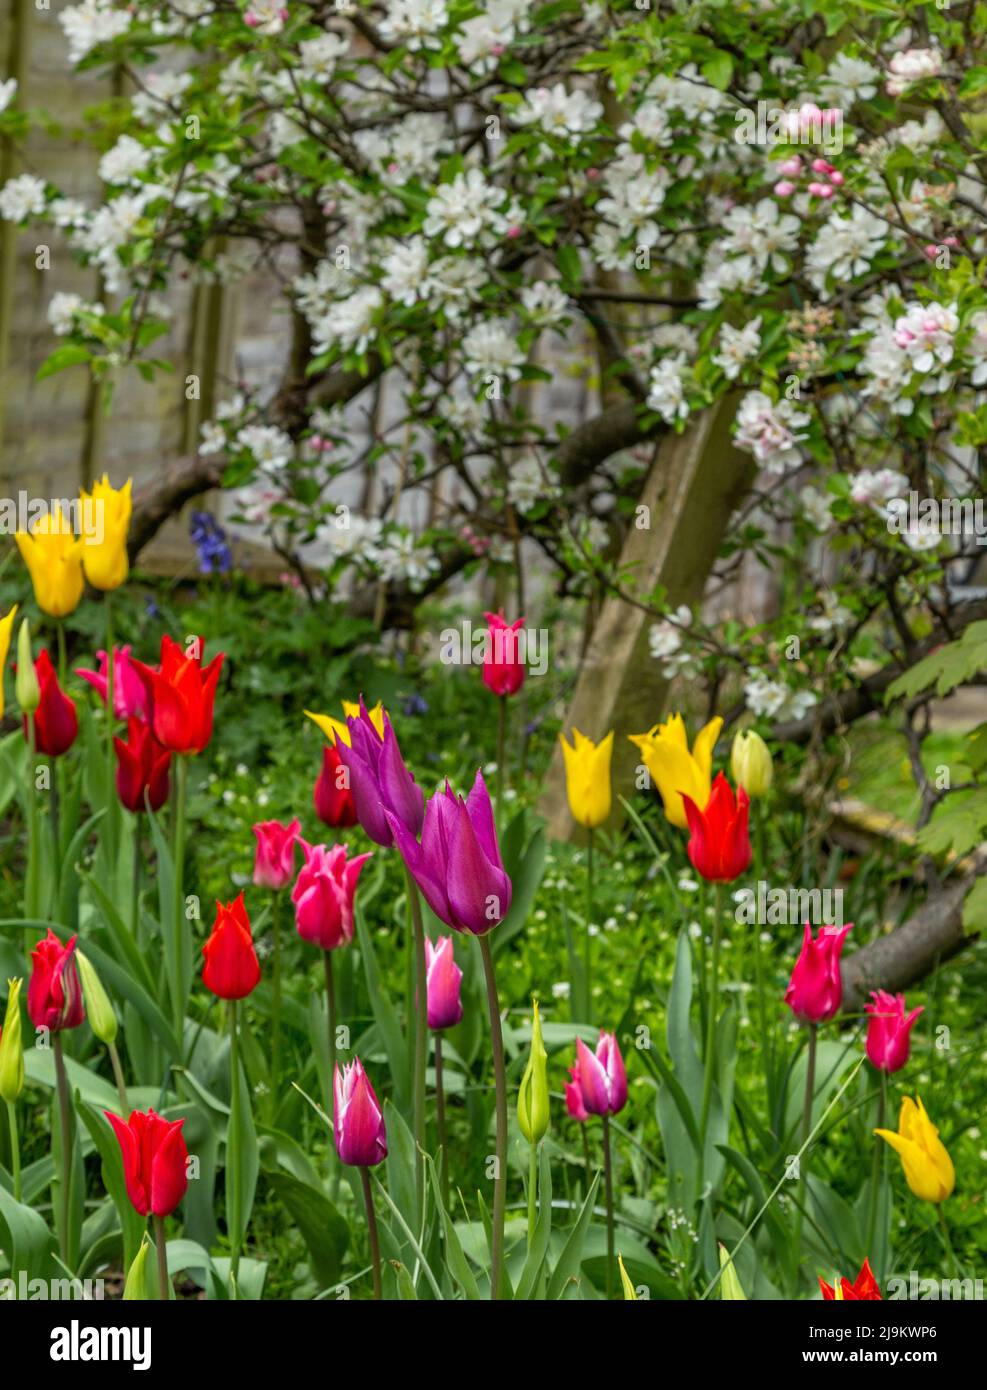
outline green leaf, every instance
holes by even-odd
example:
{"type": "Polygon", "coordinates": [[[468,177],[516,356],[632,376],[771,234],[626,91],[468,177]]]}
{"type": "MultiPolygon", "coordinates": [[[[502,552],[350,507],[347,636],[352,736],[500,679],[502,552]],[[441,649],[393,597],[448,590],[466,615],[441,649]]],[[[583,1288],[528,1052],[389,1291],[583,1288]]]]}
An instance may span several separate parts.
{"type": "Polygon", "coordinates": [[[322,1191],[284,1172],[266,1174],[266,1181],[283,1205],[305,1241],[317,1281],[322,1289],[334,1288],[340,1281],[343,1257],[349,1241],[349,1227],[334,1205],[322,1191]]]}
{"type": "Polygon", "coordinates": [[[571,1281],[578,1281],[582,1257],[583,1240],[593,1211],[593,1205],[600,1178],[598,1173],[594,1178],[586,1197],[575,1225],[570,1233],[552,1273],[546,1296],[548,1301],[555,1301],[563,1298],[571,1281]]]}
{"type": "Polygon", "coordinates": [[[725,90],[729,85],[733,74],[734,64],[732,56],[723,50],[715,50],[713,54],[702,63],[701,70],[702,74],[710,84],[719,90],[725,90]]]}

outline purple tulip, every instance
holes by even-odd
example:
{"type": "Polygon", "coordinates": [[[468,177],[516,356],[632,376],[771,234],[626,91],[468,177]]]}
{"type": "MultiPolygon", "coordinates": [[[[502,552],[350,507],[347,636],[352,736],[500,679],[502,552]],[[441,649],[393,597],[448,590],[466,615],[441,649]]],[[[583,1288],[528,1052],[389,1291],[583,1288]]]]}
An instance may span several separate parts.
{"type": "Polygon", "coordinates": [[[340,1160],[349,1166],[374,1167],[387,1157],[386,1131],[380,1104],[358,1057],[341,1070],[337,1063],[333,1078],[333,1119],[335,1143],[340,1160]]]}
{"type": "Polygon", "coordinates": [[[615,1035],[601,1031],[595,1054],[578,1037],[576,1043],[577,1056],[574,1079],[580,1090],[583,1106],[588,1113],[602,1116],[618,1114],[626,1104],[628,1092],[625,1066],[615,1035]]]}
{"type": "Polygon", "coordinates": [[[399,851],[433,913],[454,930],[480,936],[491,930],[502,921],[511,906],[512,884],[502,864],[490,798],[479,769],[468,798],[457,797],[446,782],[445,790],[435,793],[427,802],[420,845],[400,819],[389,810],[385,813],[399,851]]]}
{"type": "Polygon", "coordinates": [[[425,946],[426,955],[427,1015],[428,1028],[438,1031],[455,1026],[461,1021],[463,1014],[460,992],[463,972],[454,961],[453,937],[440,937],[434,946],[426,937],[425,946]]]}
{"type": "Polygon", "coordinates": [[[394,816],[410,836],[416,838],[421,831],[424,812],[424,797],[404,763],[396,737],[387,714],[383,716],[383,737],[378,735],[361,696],[359,716],[347,719],[351,742],[349,748],[337,739],[336,748],[342,765],[348,769],[350,788],[359,822],[370,839],[385,848],[395,843],[387,814],[394,816]]]}

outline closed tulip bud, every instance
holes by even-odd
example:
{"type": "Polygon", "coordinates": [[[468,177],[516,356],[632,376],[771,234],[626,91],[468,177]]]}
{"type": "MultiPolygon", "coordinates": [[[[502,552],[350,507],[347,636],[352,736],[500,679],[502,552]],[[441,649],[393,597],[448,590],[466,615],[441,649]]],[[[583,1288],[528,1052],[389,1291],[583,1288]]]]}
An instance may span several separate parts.
{"type": "MultiPolygon", "coordinates": [[[[78,734],[78,720],[74,700],[63,692],[46,649],[42,649],[35,663],[35,670],[40,692],[40,699],[32,716],[36,750],[50,757],[62,756],[72,746],[78,734]]],[[[27,715],[23,721],[25,737],[29,736],[27,715]]]]}
{"type": "Polygon", "coordinates": [[[771,754],[763,739],[753,730],[738,732],[734,739],[731,752],[731,769],[734,781],[752,798],[760,798],[766,796],[772,784],[773,770],[771,754]]]}
{"type": "Polygon", "coordinates": [[[92,1031],[98,1039],[108,1046],[115,1042],[118,1031],[118,1020],[112,1004],[91,962],[81,952],[77,952],[76,957],[81,981],[87,1016],[92,1031]]]}
{"type": "Polygon", "coordinates": [[[313,806],[320,820],[331,828],[347,828],[357,824],[357,814],[349,782],[348,771],[335,747],[327,745],[323,747],[321,770],[313,788],[313,806]]]}
{"type": "Polygon", "coordinates": [[[21,622],[18,635],[16,676],[15,681],[15,694],[21,714],[25,716],[35,713],[40,703],[41,695],[40,686],[34,664],[29,620],[25,617],[21,622]]]}
{"type": "Polygon", "coordinates": [[[104,1111],[120,1146],[127,1195],[138,1214],[142,1216],[152,1215],[163,1219],[172,1213],[184,1197],[188,1186],[187,1166],[188,1154],[182,1131],[184,1118],[170,1123],[152,1110],[145,1112],[133,1111],[127,1122],[111,1112],[104,1111]]]}
{"type": "Polygon", "coordinates": [[[894,996],[885,991],[873,991],[871,1003],[865,1004],[864,1008],[869,1018],[866,1042],[866,1052],[869,1059],[876,1068],[889,1074],[896,1072],[904,1067],[908,1060],[910,1047],[910,1032],[919,1015],[924,1011],[922,1006],[916,1007],[906,1017],[904,996],[900,994],[894,996]]]}
{"type": "Polygon", "coordinates": [[[634,1287],[628,1275],[623,1262],[622,1256],[618,1255],[618,1263],[624,1301],[637,1301],[638,1296],[634,1287]]]}
{"type": "Polygon", "coordinates": [[[846,934],[852,929],[852,923],[840,928],[823,926],[817,938],[813,938],[811,926],[805,922],[802,950],[794,967],[784,999],[800,1022],[817,1024],[829,1021],[837,1014],[842,1002],[842,986],[840,958],[846,934]]]}
{"type": "Polygon", "coordinates": [[[249,995],[260,981],[261,973],[253,942],[250,923],[241,893],[233,902],[225,905],[217,902],[217,916],[212,932],[203,945],[204,965],[202,975],[203,983],[217,997],[228,1000],[239,1000],[249,995]]]}
{"type": "Polygon", "coordinates": [[[295,847],[301,830],[301,823],[297,818],[286,826],[275,820],[255,824],[252,829],[257,841],[253,879],[254,885],[277,891],[287,886],[294,876],[295,847]]]}
{"type": "Polygon", "coordinates": [[[568,801],[571,813],[576,822],[588,829],[594,829],[605,822],[611,811],[611,760],[614,736],[612,730],[598,745],[573,727],[573,746],[569,745],[564,736],[559,735],[563,751],[568,801]]]}
{"type": "Polygon", "coordinates": [[[81,490],[83,533],[81,558],[86,577],[93,587],[105,591],[114,590],[124,583],[129,573],[127,537],[132,511],[131,478],[119,489],[114,489],[105,473],[103,478],[94,482],[91,495],[81,490]]]}
{"type": "Polygon", "coordinates": [[[49,926],[46,939],[37,944],[31,954],[32,969],[27,998],[28,1013],[35,1028],[56,1032],[80,1026],[85,1016],[83,997],[76,962],[76,935],[64,947],[49,926]]]}
{"type": "Polygon", "coordinates": [[[611,1034],[601,1031],[594,1055],[580,1038],[576,1040],[576,1078],[580,1087],[582,1103],[588,1114],[612,1116],[620,1112],[626,1104],[628,1091],[625,1067],[615,1034],[611,1034]]]}
{"type": "Polygon", "coordinates": [[[340,1160],[349,1166],[366,1167],[377,1166],[387,1155],[386,1134],[381,1106],[358,1057],[342,1069],[336,1064],[333,1080],[333,1122],[335,1143],[340,1160]]]}
{"type": "Polygon", "coordinates": [[[524,664],[519,658],[519,642],[518,633],[524,628],[524,617],[520,618],[512,624],[507,624],[502,611],[498,614],[484,613],[488,626],[485,657],[483,665],[483,680],[490,691],[501,698],[516,694],[523,684],[526,673],[524,664]]]}
{"type": "Polygon", "coordinates": [[[425,940],[426,963],[427,1019],[428,1027],[435,1032],[456,1026],[463,1018],[463,1008],[460,995],[463,972],[455,962],[452,937],[439,937],[434,946],[429,938],[425,940]]]}
{"type": "Polygon", "coordinates": [[[700,808],[687,794],[682,797],[691,834],[686,851],[693,867],[709,882],[731,882],[744,873],[751,863],[752,853],[748,829],[749,801],[745,788],[740,787],[735,795],[725,776],[720,772],[713,783],[709,798],[704,808],[700,808]]]}
{"type": "Polygon", "coordinates": [[[8,995],[3,1027],[0,1033],[0,1096],[9,1106],[15,1102],[23,1088],[25,1076],[22,1040],[22,1027],[19,1001],[22,979],[16,978],[8,981],[8,995]]]}
{"type": "Polygon", "coordinates": [[[902,1099],[898,1133],[884,1129],[878,1129],[874,1132],[888,1142],[899,1154],[908,1186],[917,1198],[937,1204],[951,1196],[955,1182],[955,1172],[949,1153],[939,1138],[939,1130],[930,1120],[920,1099],[914,1101],[907,1096],[902,1099]]]}
{"type": "Polygon", "coordinates": [[[536,1145],[543,1139],[549,1128],[550,1116],[549,1090],[547,1075],[547,1053],[544,1046],[538,1004],[533,1000],[532,1038],[528,1062],[521,1083],[518,1095],[517,1112],[519,1127],[530,1144],[536,1145]]]}
{"type": "Polygon", "coordinates": [[[116,786],[121,803],[131,812],[158,811],[168,798],[170,787],[169,774],[172,754],[163,747],[154,736],[150,725],[136,716],[128,718],[128,736],[126,741],[115,735],[113,742],[117,761],[116,786]]]}
{"type": "Polygon", "coordinates": [[[122,1301],[148,1301],[153,1297],[148,1272],[147,1260],[150,1249],[150,1241],[145,1231],[141,1245],[128,1271],[122,1295],[122,1301]]]}
{"type": "Polygon", "coordinates": [[[719,1247],[719,1260],[721,1272],[720,1285],[720,1295],[722,1300],[729,1301],[747,1301],[731,1257],[725,1246],[721,1243],[719,1247]]]}

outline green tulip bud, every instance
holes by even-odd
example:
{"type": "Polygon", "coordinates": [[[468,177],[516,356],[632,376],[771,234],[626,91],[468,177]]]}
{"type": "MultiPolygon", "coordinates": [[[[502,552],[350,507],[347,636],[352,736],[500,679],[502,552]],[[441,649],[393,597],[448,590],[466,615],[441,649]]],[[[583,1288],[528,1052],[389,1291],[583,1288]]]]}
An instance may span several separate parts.
{"type": "Polygon", "coordinates": [[[34,713],[40,705],[41,694],[33,657],[29,619],[23,618],[18,634],[17,663],[15,686],[16,698],[21,712],[26,715],[34,713]]]}
{"type": "Polygon", "coordinates": [[[634,1286],[626,1270],[621,1256],[618,1256],[618,1262],[621,1280],[624,1301],[637,1301],[638,1297],[634,1286]]]}
{"type": "Polygon", "coordinates": [[[81,980],[87,1015],[90,1026],[95,1036],[108,1046],[115,1042],[118,1030],[118,1021],[112,1004],[93,966],[81,951],[76,950],[76,959],[81,980]]]}
{"type": "Polygon", "coordinates": [[[149,1279],[147,1261],[150,1245],[146,1232],[140,1247],[128,1271],[122,1296],[123,1301],[146,1301],[152,1297],[153,1293],[149,1286],[149,1279]]]}
{"type": "Polygon", "coordinates": [[[734,781],[745,789],[750,798],[759,798],[765,796],[771,787],[773,771],[771,754],[763,739],[753,730],[738,732],[734,739],[731,752],[731,769],[734,781]]]}
{"type": "Polygon", "coordinates": [[[731,1301],[747,1301],[746,1296],[742,1288],[731,1257],[724,1244],[719,1244],[719,1259],[721,1271],[720,1287],[721,1299],[731,1301]]]}
{"type": "Polygon", "coordinates": [[[22,1030],[19,1000],[22,979],[7,980],[9,989],[3,1027],[0,1033],[0,1097],[11,1106],[15,1102],[24,1086],[25,1073],[22,1040],[22,1030]]]}
{"type": "Polygon", "coordinates": [[[529,1058],[518,1093],[517,1111],[519,1127],[530,1144],[535,1145],[543,1138],[549,1127],[550,1114],[547,1072],[547,1054],[544,1046],[537,1001],[533,1001],[532,1037],[529,1058]]]}

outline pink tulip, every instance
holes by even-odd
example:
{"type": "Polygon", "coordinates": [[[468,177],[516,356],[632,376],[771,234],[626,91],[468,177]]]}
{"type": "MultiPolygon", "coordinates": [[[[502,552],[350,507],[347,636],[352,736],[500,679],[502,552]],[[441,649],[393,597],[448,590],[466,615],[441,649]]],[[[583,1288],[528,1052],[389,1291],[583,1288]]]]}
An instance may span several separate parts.
{"type": "Polygon", "coordinates": [[[430,1029],[437,1031],[455,1026],[461,1021],[463,1014],[460,992],[463,972],[454,961],[453,937],[439,937],[434,946],[426,937],[427,1022],[430,1029]]]}
{"type": "Polygon", "coordinates": [[[901,1070],[908,1061],[911,1029],[919,1015],[924,1011],[922,1006],[916,1007],[906,1017],[904,995],[894,995],[881,990],[872,992],[872,1003],[865,1004],[864,1008],[869,1017],[866,1045],[867,1056],[875,1067],[890,1074],[901,1070]]]}
{"type": "Polygon", "coordinates": [[[581,1123],[588,1121],[589,1115],[583,1103],[578,1069],[577,1065],[569,1068],[570,1080],[564,1087],[566,1107],[570,1117],[581,1123]]]}
{"type": "Polygon", "coordinates": [[[277,891],[286,887],[294,875],[294,852],[301,828],[300,821],[296,818],[287,826],[275,820],[255,824],[252,828],[257,840],[253,880],[255,885],[277,891]]]}
{"type": "Polygon", "coordinates": [[[578,1084],[583,1107],[588,1113],[603,1116],[615,1115],[626,1105],[628,1091],[625,1067],[615,1035],[601,1031],[594,1055],[579,1037],[576,1043],[577,1056],[574,1077],[578,1084]]]}
{"type": "Polygon", "coordinates": [[[483,665],[483,681],[493,694],[503,697],[516,694],[524,683],[526,672],[524,664],[519,658],[519,633],[524,629],[524,617],[519,618],[512,624],[507,624],[502,611],[498,614],[486,612],[484,616],[488,624],[487,654],[483,665]]]}
{"type": "Polygon", "coordinates": [[[386,1132],[381,1107],[358,1057],[342,1069],[336,1064],[333,1080],[333,1120],[335,1143],[340,1160],[349,1166],[368,1167],[377,1166],[387,1155],[386,1132]]]}
{"type": "Polygon", "coordinates": [[[800,1021],[817,1024],[831,1020],[839,1010],[842,1000],[842,984],[840,970],[840,956],[846,935],[853,928],[851,923],[843,927],[823,926],[817,939],[813,939],[811,926],[806,922],[802,950],[794,968],[785,996],[785,1001],[800,1021]]]}
{"type": "Polygon", "coordinates": [[[348,860],[346,846],[309,846],[302,841],[305,861],[291,895],[295,907],[297,931],[302,938],[326,950],[336,949],[352,941],[354,927],[353,903],[362,865],[372,856],[367,852],[348,860]]]}
{"type": "MultiPolygon", "coordinates": [[[[145,717],[147,701],[144,684],[131,662],[131,645],[114,648],[114,713],[118,719],[128,719],[132,716],[145,717]]],[[[76,668],[75,673],[94,688],[105,705],[107,699],[108,679],[108,663],[106,650],[98,650],[98,670],[76,668]]]]}

